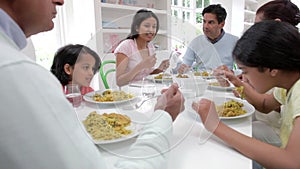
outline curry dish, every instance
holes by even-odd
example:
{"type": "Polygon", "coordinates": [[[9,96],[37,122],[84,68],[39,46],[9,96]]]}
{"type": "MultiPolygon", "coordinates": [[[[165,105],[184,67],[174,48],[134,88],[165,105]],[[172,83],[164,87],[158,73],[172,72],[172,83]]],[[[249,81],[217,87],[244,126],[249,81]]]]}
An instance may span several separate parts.
{"type": "Polygon", "coordinates": [[[180,78],[189,78],[189,76],[187,75],[181,74],[179,74],[175,77],[180,78]]]}
{"type": "Polygon", "coordinates": [[[210,76],[210,75],[207,71],[204,71],[200,72],[194,72],[194,76],[210,76]]]}
{"type": "Polygon", "coordinates": [[[238,102],[233,100],[229,100],[231,101],[228,101],[222,104],[223,105],[216,106],[217,112],[220,117],[232,117],[241,115],[246,113],[247,112],[243,109],[241,108],[244,106],[243,103],[238,102]]]}
{"type": "Polygon", "coordinates": [[[156,76],[154,76],[154,79],[162,79],[163,76],[168,76],[166,77],[170,76],[170,79],[172,79],[171,76],[171,74],[166,73],[164,74],[162,73],[156,76]]]}
{"type": "Polygon", "coordinates": [[[99,94],[97,93],[92,96],[93,100],[99,102],[110,102],[119,101],[128,100],[134,97],[132,94],[129,94],[123,91],[117,91],[107,90],[105,91],[101,94],[99,94]]]}
{"type": "Polygon", "coordinates": [[[84,125],[87,131],[92,137],[95,140],[110,140],[119,138],[125,135],[128,135],[132,133],[132,131],[125,128],[131,124],[131,120],[128,116],[115,113],[106,114],[106,113],[102,115],[98,114],[94,111],[95,112],[91,112],[83,122],[84,125]]]}

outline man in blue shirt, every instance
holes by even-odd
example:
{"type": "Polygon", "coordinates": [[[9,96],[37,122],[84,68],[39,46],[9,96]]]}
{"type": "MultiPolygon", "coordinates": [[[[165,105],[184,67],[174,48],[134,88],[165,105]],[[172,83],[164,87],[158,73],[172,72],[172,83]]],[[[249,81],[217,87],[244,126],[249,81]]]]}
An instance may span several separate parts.
{"type": "Polygon", "coordinates": [[[203,31],[204,35],[200,35],[193,39],[189,45],[184,56],[182,61],[183,63],[179,66],[178,71],[179,73],[183,73],[192,67],[196,69],[214,69],[221,65],[225,65],[232,70],[233,66],[232,51],[238,38],[235,36],[225,32],[223,28],[225,24],[225,20],[227,15],[226,10],[219,4],[214,4],[204,8],[202,13],[203,19],[203,31]]]}

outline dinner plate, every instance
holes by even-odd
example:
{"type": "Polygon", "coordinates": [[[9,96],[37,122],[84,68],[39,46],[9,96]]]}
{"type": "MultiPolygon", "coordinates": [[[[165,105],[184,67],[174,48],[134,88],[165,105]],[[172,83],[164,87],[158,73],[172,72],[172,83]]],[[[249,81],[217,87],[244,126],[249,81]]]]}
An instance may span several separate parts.
{"type": "MultiPolygon", "coordinates": [[[[145,78],[151,81],[154,81],[156,83],[162,83],[163,80],[161,79],[155,79],[156,76],[159,76],[157,74],[155,75],[150,75],[145,78]]],[[[163,79],[167,82],[172,82],[173,81],[171,77],[170,79],[163,79]]]]}
{"type": "Polygon", "coordinates": [[[211,75],[206,76],[198,75],[192,75],[196,78],[200,78],[207,79],[215,79],[215,76],[211,75]]]}
{"type": "MultiPolygon", "coordinates": [[[[232,100],[242,103],[243,103],[244,106],[241,108],[243,109],[247,112],[246,113],[238,116],[228,117],[219,117],[219,119],[223,120],[227,120],[238,119],[250,116],[255,112],[255,108],[245,100],[243,100],[239,98],[226,96],[227,97],[216,97],[210,98],[208,99],[213,100],[216,106],[222,105],[225,102],[232,100]]],[[[196,119],[201,122],[200,116],[194,111],[191,107],[192,102],[196,100],[188,100],[187,107],[187,112],[191,118],[196,119]]],[[[197,101],[201,99],[202,98],[197,98],[197,101]]]]}
{"type": "Polygon", "coordinates": [[[215,79],[215,76],[194,76],[196,77],[200,77],[204,79],[215,79]]]}
{"type": "MultiPolygon", "coordinates": [[[[226,87],[220,86],[215,86],[210,84],[208,85],[208,89],[216,91],[231,91],[235,89],[235,86],[234,85],[230,83],[230,86],[226,87]]],[[[218,82],[217,81],[217,80],[211,80],[210,83],[218,82]]]]}
{"type": "MultiPolygon", "coordinates": [[[[102,93],[107,90],[100,90],[96,91],[90,92],[84,95],[83,98],[84,100],[88,102],[93,103],[104,105],[111,105],[122,104],[134,102],[138,100],[136,96],[134,94],[133,98],[127,99],[129,100],[113,101],[101,102],[93,100],[93,96],[98,93],[98,94],[102,94],[102,93]]],[[[129,94],[126,92],[125,92],[125,93],[129,94]]]]}
{"type": "Polygon", "coordinates": [[[255,112],[255,108],[245,100],[239,99],[241,98],[231,97],[216,97],[213,99],[216,105],[221,105],[225,102],[232,100],[242,103],[243,105],[242,109],[246,111],[246,113],[238,116],[228,117],[218,117],[223,120],[231,119],[235,119],[242,118],[250,116],[255,112]]]}
{"type": "Polygon", "coordinates": [[[193,72],[194,77],[200,77],[204,79],[215,79],[215,77],[212,73],[212,71],[201,71],[199,72],[193,72]],[[206,76],[204,76],[201,74],[205,72],[209,74],[206,76]]]}
{"type": "MultiPolygon", "coordinates": [[[[148,122],[148,118],[143,114],[136,111],[130,111],[130,112],[117,109],[100,109],[102,110],[97,110],[95,111],[99,114],[101,114],[108,113],[106,114],[115,113],[126,115],[131,119],[131,124],[125,128],[132,131],[132,133],[128,135],[124,135],[121,137],[116,139],[108,140],[94,140],[90,134],[86,131],[86,132],[94,144],[108,144],[120,142],[130,139],[137,136],[142,130],[144,125],[148,122]]],[[[90,112],[89,113],[85,115],[86,116],[80,118],[81,121],[83,121],[86,119],[90,112]]]]}
{"type": "Polygon", "coordinates": [[[131,87],[139,87],[140,88],[146,85],[153,84],[153,80],[145,79],[147,80],[142,81],[144,80],[138,81],[136,81],[129,83],[130,88],[131,87]]]}

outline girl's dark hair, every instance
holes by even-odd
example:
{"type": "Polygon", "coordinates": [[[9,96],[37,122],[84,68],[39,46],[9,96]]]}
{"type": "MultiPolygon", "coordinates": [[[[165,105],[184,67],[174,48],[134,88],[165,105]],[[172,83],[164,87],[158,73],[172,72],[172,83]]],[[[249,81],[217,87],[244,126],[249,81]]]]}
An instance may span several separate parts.
{"type": "Polygon", "coordinates": [[[100,58],[97,53],[92,50],[86,46],[78,44],[74,45],[70,44],[60,48],[56,53],[54,57],[53,63],[51,67],[51,71],[58,79],[63,86],[69,83],[72,79],[64,70],[64,64],[68,64],[74,68],[74,66],[78,58],[81,54],[89,54],[93,56],[95,60],[94,74],[98,71],[101,65],[101,61],[100,58]]]}
{"type": "Polygon", "coordinates": [[[156,22],[157,22],[157,26],[156,33],[156,35],[159,29],[159,20],[158,18],[153,12],[146,9],[142,9],[138,10],[133,18],[133,20],[131,26],[131,31],[129,35],[128,35],[126,39],[136,39],[139,35],[139,33],[135,30],[140,27],[141,24],[144,20],[152,17],[155,18],[156,22]]]}
{"type": "Polygon", "coordinates": [[[238,41],[233,51],[233,56],[236,61],[246,66],[253,67],[257,67],[259,71],[263,71],[265,68],[286,70],[289,71],[300,71],[300,54],[299,50],[300,42],[300,35],[297,28],[290,24],[285,22],[280,22],[272,20],[268,20],[261,22],[257,23],[248,29],[238,41]]]}
{"type": "Polygon", "coordinates": [[[211,13],[216,15],[217,19],[219,24],[224,21],[225,21],[227,14],[225,8],[224,8],[219,4],[212,4],[214,5],[210,5],[203,9],[202,14],[203,17],[205,13],[211,13]]]}
{"type": "Polygon", "coordinates": [[[284,22],[287,22],[295,26],[300,22],[300,12],[298,7],[293,3],[289,0],[273,0],[275,1],[271,1],[263,5],[257,10],[256,14],[258,14],[262,13],[263,15],[263,20],[273,20],[277,18],[284,22]]]}

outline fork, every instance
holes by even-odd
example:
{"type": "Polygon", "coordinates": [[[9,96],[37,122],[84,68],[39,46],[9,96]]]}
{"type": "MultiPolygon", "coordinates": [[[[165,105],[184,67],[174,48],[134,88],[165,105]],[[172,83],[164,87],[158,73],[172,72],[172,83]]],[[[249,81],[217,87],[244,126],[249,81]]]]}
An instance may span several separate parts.
{"type": "Polygon", "coordinates": [[[138,109],[147,101],[152,100],[150,99],[156,98],[162,95],[154,95],[153,97],[149,97],[145,99],[144,99],[141,101],[137,103],[133,106],[129,106],[121,107],[126,110],[127,108],[127,110],[138,109]]]}

